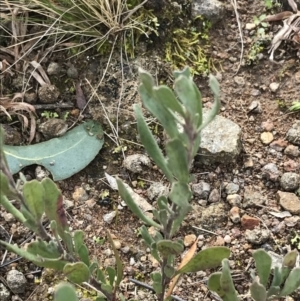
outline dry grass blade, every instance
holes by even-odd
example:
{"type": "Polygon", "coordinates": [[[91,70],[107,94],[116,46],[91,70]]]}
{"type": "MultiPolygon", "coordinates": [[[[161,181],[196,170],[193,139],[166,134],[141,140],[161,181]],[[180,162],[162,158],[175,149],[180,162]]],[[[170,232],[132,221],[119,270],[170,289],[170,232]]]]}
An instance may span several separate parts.
{"type": "MultiPolygon", "coordinates": [[[[187,252],[183,258],[177,270],[178,270],[188,263],[192,258],[194,255],[197,248],[198,238],[196,240],[191,247],[187,252]]],[[[181,275],[179,274],[178,274],[171,280],[169,288],[167,293],[165,297],[165,298],[170,297],[178,280],[181,275]]]]}
{"type": "Polygon", "coordinates": [[[283,20],[283,27],[277,32],[272,41],[271,46],[268,52],[270,53],[270,60],[274,62],[274,54],[277,48],[281,45],[282,41],[287,40],[293,40],[298,43],[298,34],[300,30],[300,12],[298,11],[296,2],[293,0],[288,0],[289,5],[295,13],[287,11],[274,15],[268,16],[263,20],[268,22],[275,21],[283,20]]]}
{"type": "Polygon", "coordinates": [[[10,119],[11,119],[11,115],[17,115],[20,119],[21,117],[23,129],[27,129],[29,126],[29,122],[27,116],[23,113],[24,111],[29,114],[30,120],[30,130],[29,143],[31,143],[35,135],[36,130],[35,109],[33,106],[27,103],[22,102],[18,102],[17,99],[22,99],[24,94],[20,93],[16,93],[12,99],[8,97],[0,97],[0,113],[2,112],[10,119]]]}

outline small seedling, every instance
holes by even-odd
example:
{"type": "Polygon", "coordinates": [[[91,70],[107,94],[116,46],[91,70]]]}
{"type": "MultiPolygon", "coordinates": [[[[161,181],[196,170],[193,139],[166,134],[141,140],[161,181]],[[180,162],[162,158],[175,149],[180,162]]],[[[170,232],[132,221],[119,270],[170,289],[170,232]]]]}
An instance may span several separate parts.
{"type": "Polygon", "coordinates": [[[46,111],[45,111],[41,113],[41,116],[47,119],[58,118],[59,116],[56,112],[46,111]]]}

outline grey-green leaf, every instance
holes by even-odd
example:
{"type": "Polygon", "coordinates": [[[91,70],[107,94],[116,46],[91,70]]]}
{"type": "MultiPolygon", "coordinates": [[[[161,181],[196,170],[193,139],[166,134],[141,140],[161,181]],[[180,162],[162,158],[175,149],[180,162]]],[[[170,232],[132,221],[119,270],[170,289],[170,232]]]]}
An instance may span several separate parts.
{"type": "Polygon", "coordinates": [[[34,217],[36,221],[40,221],[41,218],[44,213],[45,209],[45,190],[43,186],[40,182],[36,180],[32,180],[32,181],[27,182],[24,184],[23,191],[24,201],[27,207],[30,212],[34,217]]]}
{"type": "Polygon", "coordinates": [[[177,138],[176,138],[167,142],[166,146],[166,150],[168,161],[168,165],[167,163],[168,168],[172,171],[173,175],[179,180],[177,181],[184,183],[188,183],[189,179],[189,170],[187,154],[187,150],[183,144],[182,141],[177,138]]]}
{"type": "Polygon", "coordinates": [[[260,249],[253,252],[253,257],[255,261],[256,268],[260,281],[261,284],[266,287],[270,274],[271,270],[272,260],[271,256],[265,251],[262,249],[260,249]]]}
{"type": "Polygon", "coordinates": [[[103,131],[100,125],[93,121],[89,121],[76,127],[60,138],[56,138],[37,144],[26,146],[4,146],[4,152],[6,156],[10,170],[14,174],[18,172],[23,168],[30,165],[35,164],[41,165],[50,171],[55,181],[63,180],[70,177],[84,168],[95,158],[102,146],[104,141],[103,136],[103,131]]]}
{"type": "Polygon", "coordinates": [[[142,211],[134,201],[129,193],[121,180],[117,178],[118,190],[121,197],[126,203],[127,205],[135,215],[148,225],[153,226],[158,229],[161,229],[161,225],[158,224],[144,214],[142,211]]]}
{"type": "Polygon", "coordinates": [[[77,301],[79,300],[77,296],[76,291],[74,287],[68,283],[63,283],[59,284],[55,292],[54,297],[54,301],[67,301],[65,300],[72,301],[77,301]]]}
{"type": "Polygon", "coordinates": [[[194,256],[190,261],[179,270],[178,270],[176,274],[180,274],[184,273],[195,272],[208,269],[215,268],[221,265],[223,259],[225,258],[229,258],[230,254],[230,250],[228,248],[224,247],[210,247],[206,249],[201,251],[194,256]]]}
{"type": "Polygon", "coordinates": [[[294,292],[300,285],[300,268],[297,268],[293,269],[286,280],[283,288],[280,294],[280,296],[287,296],[294,292]]]}
{"type": "Polygon", "coordinates": [[[149,155],[166,176],[170,182],[174,179],[173,178],[171,171],[168,169],[166,160],[164,157],[162,152],[152,134],[145,121],[140,108],[138,105],[135,105],[134,108],[135,113],[138,127],[138,131],[140,136],[140,138],[146,150],[149,155]]]}
{"type": "Polygon", "coordinates": [[[171,110],[171,111],[179,113],[180,115],[184,117],[185,115],[185,113],[182,105],[179,103],[171,89],[169,87],[162,85],[158,87],[156,87],[154,88],[154,92],[157,98],[163,103],[165,107],[171,110]]]}
{"type": "Polygon", "coordinates": [[[254,281],[250,286],[251,297],[256,301],[266,301],[267,299],[267,295],[266,288],[261,284],[257,281],[254,281]]]}
{"type": "Polygon", "coordinates": [[[173,182],[171,190],[169,197],[173,203],[174,203],[180,207],[185,208],[189,208],[190,206],[189,202],[191,198],[192,194],[190,189],[188,183],[173,182]]]}
{"type": "Polygon", "coordinates": [[[65,273],[69,280],[75,283],[79,284],[83,282],[88,281],[89,279],[90,274],[88,266],[82,262],[76,262],[74,263],[70,263],[66,264],[63,270],[64,273],[64,275],[65,273]]]}
{"type": "Polygon", "coordinates": [[[171,241],[172,240],[161,240],[157,242],[157,249],[162,256],[162,257],[167,258],[169,254],[170,255],[176,255],[180,254],[183,250],[184,248],[180,243],[171,241]]]}
{"type": "Polygon", "coordinates": [[[233,282],[230,271],[228,259],[227,258],[222,261],[222,274],[220,279],[220,283],[222,288],[226,294],[226,298],[222,299],[225,301],[239,301],[233,282]]]}
{"type": "Polygon", "coordinates": [[[211,122],[218,113],[220,109],[221,104],[220,99],[220,93],[219,84],[215,77],[212,75],[210,75],[209,85],[214,95],[214,101],[213,105],[211,109],[207,115],[204,122],[201,124],[199,124],[198,132],[199,132],[211,122]]]}

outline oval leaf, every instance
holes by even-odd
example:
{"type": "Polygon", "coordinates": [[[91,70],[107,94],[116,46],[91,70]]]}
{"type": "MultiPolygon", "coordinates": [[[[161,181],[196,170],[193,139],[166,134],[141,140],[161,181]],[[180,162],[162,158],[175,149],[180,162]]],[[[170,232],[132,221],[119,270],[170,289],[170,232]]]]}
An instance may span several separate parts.
{"type": "Polygon", "coordinates": [[[228,258],[230,255],[230,251],[228,248],[224,247],[211,247],[202,251],[201,251],[194,257],[184,266],[179,270],[178,270],[176,274],[179,274],[193,272],[197,272],[197,271],[209,269],[217,267],[221,265],[223,259],[228,258]]]}
{"type": "Polygon", "coordinates": [[[43,186],[40,182],[36,180],[31,180],[33,181],[27,182],[25,184],[23,190],[24,201],[27,207],[31,214],[35,217],[36,221],[40,220],[45,210],[45,190],[43,186]]]}
{"type": "Polygon", "coordinates": [[[90,275],[88,266],[82,262],[77,262],[75,263],[70,263],[66,264],[63,270],[64,273],[64,275],[65,273],[69,280],[75,283],[79,284],[83,282],[88,281],[90,275]]]}
{"type": "Polygon", "coordinates": [[[10,171],[14,174],[20,171],[24,167],[34,164],[42,165],[50,171],[55,181],[63,180],[70,177],[84,168],[95,158],[102,146],[104,141],[103,136],[103,131],[101,125],[93,121],[89,121],[76,127],[60,138],[55,138],[38,144],[26,146],[4,146],[4,153],[5,153],[10,171]]]}
{"type": "Polygon", "coordinates": [[[78,299],[75,288],[71,285],[67,283],[62,283],[61,285],[60,283],[56,290],[54,297],[54,301],[63,301],[67,300],[74,301],[78,301],[78,299]]]}

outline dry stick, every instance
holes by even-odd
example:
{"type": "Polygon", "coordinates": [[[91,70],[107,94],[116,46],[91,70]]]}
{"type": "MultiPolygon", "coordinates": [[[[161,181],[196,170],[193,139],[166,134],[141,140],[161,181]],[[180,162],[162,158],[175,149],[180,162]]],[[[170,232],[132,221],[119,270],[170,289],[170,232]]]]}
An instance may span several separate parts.
{"type": "Polygon", "coordinates": [[[238,25],[239,32],[241,40],[241,46],[240,61],[238,67],[238,68],[235,74],[237,74],[238,73],[241,66],[244,52],[244,47],[243,36],[242,32],[241,25],[239,17],[239,14],[237,10],[237,5],[236,0],[231,0],[231,5],[232,3],[235,12],[236,18],[238,25]]]}

